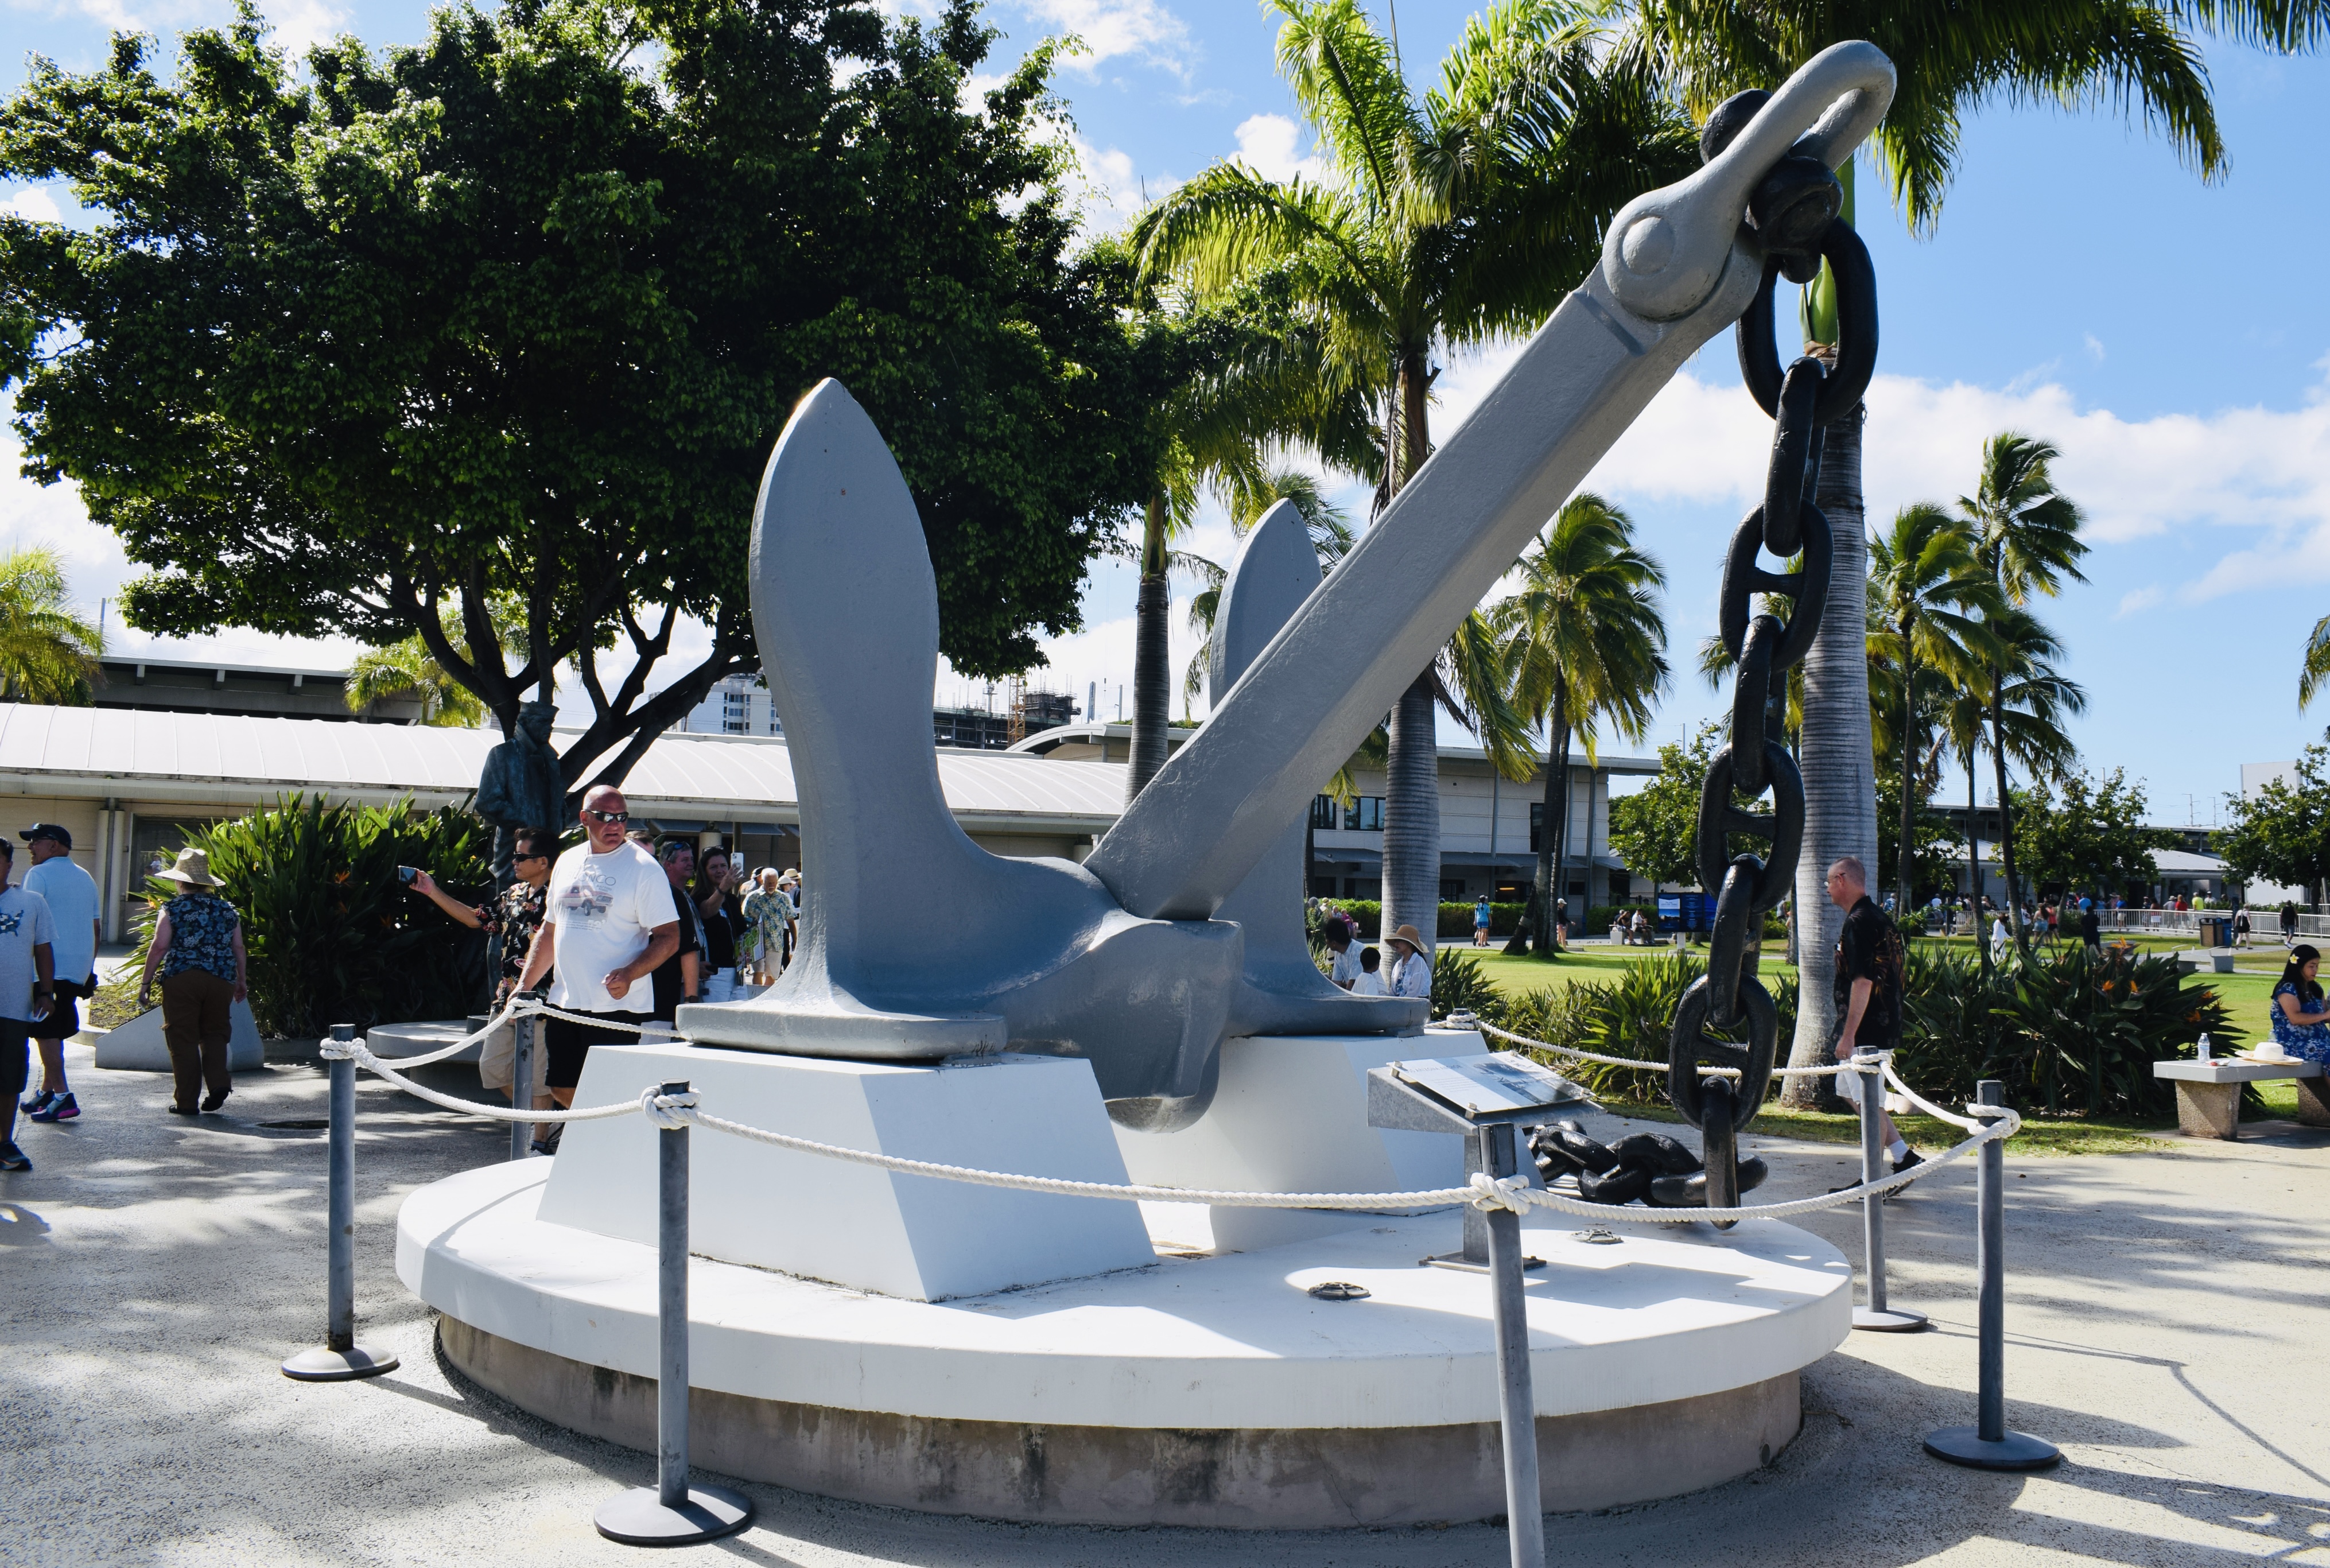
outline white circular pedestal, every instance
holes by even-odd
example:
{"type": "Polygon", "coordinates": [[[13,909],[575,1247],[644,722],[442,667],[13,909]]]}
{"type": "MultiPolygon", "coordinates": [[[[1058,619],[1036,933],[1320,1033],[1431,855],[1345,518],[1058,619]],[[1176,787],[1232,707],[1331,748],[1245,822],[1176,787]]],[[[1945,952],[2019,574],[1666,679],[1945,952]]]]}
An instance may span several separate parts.
{"type": "MultiPolygon", "coordinates": [[[[1012,1520],[1300,1529],[1482,1519],[1504,1512],[1487,1278],[1416,1263],[1458,1244],[1454,1212],[1405,1219],[1357,1216],[1357,1229],[1250,1253],[1190,1258],[1050,1286],[933,1303],[903,1301],[700,1258],[691,1264],[691,1451],[702,1468],[853,1500],[1012,1520]],[[1331,1278],[1366,1287],[1368,1300],[1321,1301],[1306,1289],[1331,1278]]],[[[1524,1229],[1528,1252],[1548,1262],[1527,1279],[1545,1508],[1566,1511],[1672,1496],[1720,1483],[1766,1463],[1798,1430],[1798,1373],[1851,1334],[1851,1267],[1827,1242],[1785,1224],[1624,1228],[1617,1246],[1577,1240],[1577,1222],[1541,1214],[1524,1229]]],[[[405,1283],[440,1313],[444,1352],[466,1374],[545,1420],[652,1450],[657,1364],[653,1249],[535,1220],[548,1160],[488,1166],[421,1188],[399,1214],[398,1270],[405,1283]]]]}

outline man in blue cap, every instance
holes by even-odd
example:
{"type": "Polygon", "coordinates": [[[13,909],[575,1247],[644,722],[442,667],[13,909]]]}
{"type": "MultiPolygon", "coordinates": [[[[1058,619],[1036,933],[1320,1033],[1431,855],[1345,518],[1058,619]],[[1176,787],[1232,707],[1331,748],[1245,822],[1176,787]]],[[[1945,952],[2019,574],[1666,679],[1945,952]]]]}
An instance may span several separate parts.
{"type": "Polygon", "coordinates": [[[31,1033],[39,1049],[43,1072],[41,1092],[23,1105],[33,1122],[57,1122],[77,1118],[81,1112],[67,1081],[62,1045],[80,1030],[77,1000],[94,994],[94,968],[99,932],[99,895],[93,879],[71,859],[71,834],[62,825],[38,822],[17,835],[26,843],[31,864],[22,886],[45,901],[55,924],[53,1002],[46,1016],[33,1024],[31,1033]]]}

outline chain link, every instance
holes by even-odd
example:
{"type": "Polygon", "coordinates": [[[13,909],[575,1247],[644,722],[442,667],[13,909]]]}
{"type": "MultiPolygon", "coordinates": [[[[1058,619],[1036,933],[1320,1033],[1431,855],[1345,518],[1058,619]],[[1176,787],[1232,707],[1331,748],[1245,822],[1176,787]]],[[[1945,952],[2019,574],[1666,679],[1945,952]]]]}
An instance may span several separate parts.
{"type": "Polygon", "coordinates": [[[1711,1206],[1735,1204],[1734,1142],[1759,1108],[1776,1065],[1777,1017],[1772,996],[1755,976],[1749,942],[1793,884],[1805,830],[1805,792],[1795,759],[1783,744],[1789,670],[1804,659],[1818,633],[1831,583],[1833,545],[1827,519],[1814,503],[1826,425],[1859,404],[1873,370],[1876,343],[1875,280],[1865,247],[1840,217],[1798,251],[1767,259],[1758,296],[1737,327],[1743,380],[1776,425],[1763,501],[1735,531],[1722,575],[1719,633],[1736,667],[1728,742],[1711,761],[1701,794],[1694,856],[1700,887],[1717,894],[1708,973],[1685,991],[1670,1039],[1668,1096],[1683,1117],[1702,1132],[1711,1206]],[[1816,259],[1827,261],[1836,289],[1840,341],[1834,369],[1808,355],[1781,369],[1775,343],[1773,295],[1778,276],[1805,277],[1816,259]],[[1741,810],[1734,796],[1759,797],[1768,792],[1774,803],[1766,814],[1741,810]],[[1764,840],[1766,854],[1733,851],[1734,835],[1764,840]],[[1792,570],[1774,573],[1758,564],[1763,554],[1794,561],[1792,570]],[[1734,1069],[1737,1080],[1702,1079],[1702,1065],[1734,1069]],[[1774,613],[1773,598],[1789,601],[1786,620],[1774,613]]]}

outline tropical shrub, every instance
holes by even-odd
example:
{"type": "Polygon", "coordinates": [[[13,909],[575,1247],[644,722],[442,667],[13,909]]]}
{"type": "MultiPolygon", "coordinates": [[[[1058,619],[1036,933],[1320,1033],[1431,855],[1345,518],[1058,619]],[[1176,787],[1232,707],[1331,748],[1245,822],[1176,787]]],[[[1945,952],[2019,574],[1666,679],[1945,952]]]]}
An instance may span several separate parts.
{"type": "Polygon", "coordinates": [[[1970,1101],[1982,1079],[2001,1079],[2009,1102],[2020,1110],[2151,1117],[2173,1109],[2173,1088],[2153,1076],[2153,1063],[2190,1054],[2202,1031],[2228,1050],[2242,1038],[2230,1010],[2212,985],[2184,980],[2173,959],[2116,947],[2093,959],[2081,945],[2074,944],[2009,962],[1984,984],[1975,955],[1912,946],[1906,975],[1904,1036],[1897,1068],[1903,1079],[1937,1104],[1970,1101]]]}
{"type": "Polygon", "coordinates": [[[1434,965],[1431,1002],[1433,1020],[1443,1020],[1453,1012],[1467,1011],[1488,1022],[1503,1025],[1507,1011],[1506,1002],[1484,972],[1478,959],[1459,947],[1448,946],[1438,949],[1434,965]]]}
{"type": "MultiPolygon", "coordinates": [[[[205,851],[221,894],[241,912],[249,962],[250,1000],[263,1035],[316,1037],[337,1022],[371,1023],[464,1016],[487,997],[485,937],[450,919],[397,879],[401,864],[425,869],[453,897],[482,899],[491,891],[491,828],[478,817],[452,808],[424,812],[406,803],[383,807],[328,803],[293,794],[276,806],[189,832],[187,845],[205,851]]],[[[155,911],[179,889],[157,878],[146,889],[153,906],[141,924],[137,964],[150,943],[155,911]]]]}

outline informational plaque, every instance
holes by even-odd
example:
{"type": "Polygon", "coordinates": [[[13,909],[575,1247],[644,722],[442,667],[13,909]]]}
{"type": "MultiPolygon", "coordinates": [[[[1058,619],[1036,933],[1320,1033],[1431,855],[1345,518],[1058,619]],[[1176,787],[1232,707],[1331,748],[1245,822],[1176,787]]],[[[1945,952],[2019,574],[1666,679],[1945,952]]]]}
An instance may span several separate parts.
{"type": "Polygon", "coordinates": [[[1392,1071],[1400,1080],[1423,1089],[1470,1118],[1496,1117],[1587,1099],[1586,1091],[1539,1063],[1516,1053],[1502,1052],[1447,1059],[1402,1061],[1392,1064],[1392,1071]]]}

